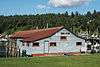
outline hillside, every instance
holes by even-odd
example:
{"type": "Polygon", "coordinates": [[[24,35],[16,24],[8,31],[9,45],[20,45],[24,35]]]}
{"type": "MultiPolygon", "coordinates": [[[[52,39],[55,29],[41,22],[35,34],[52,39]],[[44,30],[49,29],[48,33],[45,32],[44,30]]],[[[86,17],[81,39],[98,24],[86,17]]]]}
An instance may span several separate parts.
{"type": "Polygon", "coordinates": [[[73,13],[73,12],[70,14],[68,14],[67,10],[65,13],[61,14],[60,13],[56,14],[51,13],[47,14],[43,14],[39,15],[40,14],[34,15],[22,15],[6,16],[0,16],[0,35],[1,33],[6,34],[10,34],[16,31],[22,30],[35,29],[38,27],[39,28],[46,28],[48,25],[48,27],[61,26],[63,25],[64,26],[75,33],[78,33],[83,31],[87,31],[90,33],[88,34],[93,34],[93,33],[97,34],[99,33],[100,35],[100,12],[97,12],[95,9],[94,12],[90,12],[89,10],[86,14],[78,14],[80,13],[76,11],[76,13],[73,13]]]}

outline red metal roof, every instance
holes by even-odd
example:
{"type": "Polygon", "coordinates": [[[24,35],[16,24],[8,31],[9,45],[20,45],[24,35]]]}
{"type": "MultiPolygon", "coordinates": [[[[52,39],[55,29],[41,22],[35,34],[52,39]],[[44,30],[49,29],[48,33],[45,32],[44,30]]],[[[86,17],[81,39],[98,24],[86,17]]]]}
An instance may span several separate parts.
{"type": "Polygon", "coordinates": [[[12,36],[12,38],[23,38],[25,42],[26,41],[35,41],[43,39],[49,37],[53,35],[57,32],[63,28],[63,26],[59,27],[57,27],[44,29],[39,29],[33,30],[23,31],[15,32],[12,36]]]}

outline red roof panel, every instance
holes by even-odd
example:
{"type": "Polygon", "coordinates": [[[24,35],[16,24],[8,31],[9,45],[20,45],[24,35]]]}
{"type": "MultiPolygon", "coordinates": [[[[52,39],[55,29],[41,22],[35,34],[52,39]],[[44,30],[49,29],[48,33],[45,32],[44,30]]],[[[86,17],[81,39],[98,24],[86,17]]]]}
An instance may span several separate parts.
{"type": "Polygon", "coordinates": [[[57,32],[61,29],[63,28],[63,26],[61,27],[56,27],[52,28],[42,29],[33,30],[23,31],[15,32],[12,36],[12,38],[23,38],[25,42],[26,41],[35,41],[46,38],[50,36],[51,36],[57,32]]]}

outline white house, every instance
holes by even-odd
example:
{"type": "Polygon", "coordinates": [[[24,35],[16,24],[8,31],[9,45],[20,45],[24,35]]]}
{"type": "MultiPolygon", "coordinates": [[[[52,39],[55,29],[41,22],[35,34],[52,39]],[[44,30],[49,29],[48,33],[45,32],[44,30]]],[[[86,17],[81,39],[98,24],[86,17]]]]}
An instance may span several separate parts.
{"type": "Polygon", "coordinates": [[[83,48],[86,50],[85,40],[79,37],[71,32],[64,27],[62,26],[60,27],[56,27],[52,28],[42,29],[31,30],[23,31],[15,32],[12,36],[11,38],[16,40],[17,46],[19,46],[21,54],[23,51],[26,51],[27,56],[28,55],[37,56],[42,55],[44,56],[50,54],[60,54],[75,53],[80,53],[82,47],[83,48]]]}

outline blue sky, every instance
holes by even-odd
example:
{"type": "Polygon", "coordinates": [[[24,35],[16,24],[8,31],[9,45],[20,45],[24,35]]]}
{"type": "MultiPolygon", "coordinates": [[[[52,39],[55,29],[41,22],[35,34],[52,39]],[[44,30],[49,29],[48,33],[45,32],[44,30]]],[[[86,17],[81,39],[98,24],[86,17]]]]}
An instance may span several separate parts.
{"type": "MultiPolygon", "coordinates": [[[[18,15],[22,14],[20,15],[27,14],[35,14],[50,13],[64,13],[66,11],[70,12],[69,13],[73,11],[73,12],[77,11],[83,14],[84,13],[86,13],[88,11],[93,11],[94,9],[98,11],[100,11],[100,6],[99,8],[100,4],[100,0],[93,0],[88,2],[84,4],[82,4],[82,3],[76,6],[77,5],[74,5],[68,6],[68,4],[63,7],[62,8],[63,4],[61,7],[59,7],[62,3],[60,5],[56,6],[56,7],[51,5],[50,3],[49,5],[50,0],[4,0],[0,0],[0,15],[13,15],[18,14],[18,15]]],[[[51,4],[56,4],[59,2],[54,3],[54,2],[51,4]]],[[[68,0],[63,0],[66,1],[68,0]]],[[[54,0],[51,0],[52,1],[54,0]]]]}

